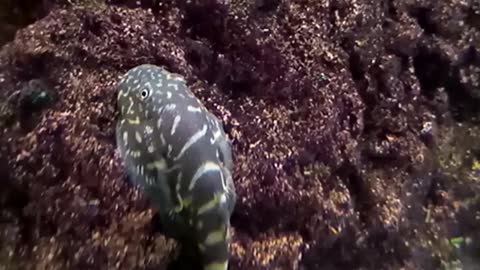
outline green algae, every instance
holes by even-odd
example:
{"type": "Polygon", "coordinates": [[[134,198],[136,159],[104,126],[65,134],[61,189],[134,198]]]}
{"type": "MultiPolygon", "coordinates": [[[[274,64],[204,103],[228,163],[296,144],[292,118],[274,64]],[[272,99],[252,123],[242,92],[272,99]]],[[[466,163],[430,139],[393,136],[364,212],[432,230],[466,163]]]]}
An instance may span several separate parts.
{"type": "Polygon", "coordinates": [[[474,262],[478,264],[480,256],[475,249],[480,240],[479,231],[471,228],[480,225],[475,216],[480,210],[480,127],[473,124],[461,124],[457,123],[450,127],[446,127],[439,131],[437,144],[433,152],[436,158],[439,173],[448,180],[446,184],[451,197],[451,211],[448,215],[454,216],[456,220],[443,229],[446,230],[446,235],[453,235],[449,238],[439,238],[437,234],[432,234],[434,239],[434,244],[431,249],[437,249],[441,257],[442,269],[470,269],[463,264],[470,265],[474,262]]]}

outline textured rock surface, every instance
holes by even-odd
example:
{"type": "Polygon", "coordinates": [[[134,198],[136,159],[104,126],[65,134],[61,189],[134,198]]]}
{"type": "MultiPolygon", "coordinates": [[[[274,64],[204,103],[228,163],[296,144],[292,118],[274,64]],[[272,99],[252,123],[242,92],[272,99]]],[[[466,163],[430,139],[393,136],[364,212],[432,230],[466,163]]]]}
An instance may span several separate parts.
{"type": "Polygon", "coordinates": [[[476,264],[471,254],[478,253],[480,237],[476,216],[480,207],[480,133],[479,129],[480,87],[480,6],[475,1],[391,0],[387,1],[279,0],[238,1],[197,0],[193,1],[140,1],[140,7],[135,7],[135,1],[112,1],[108,6],[55,8],[45,17],[17,32],[15,39],[0,50],[0,177],[2,184],[0,195],[0,263],[10,269],[161,269],[175,257],[175,243],[154,230],[148,205],[126,182],[114,150],[115,84],[119,75],[134,66],[146,63],[166,66],[169,70],[182,74],[207,107],[224,120],[226,130],[234,141],[235,181],[239,198],[233,218],[232,269],[436,269],[459,258],[470,267],[476,264]],[[54,100],[43,110],[19,113],[19,97],[32,80],[39,81],[54,94],[54,100]],[[448,241],[454,237],[461,247],[459,253],[448,241]]]}

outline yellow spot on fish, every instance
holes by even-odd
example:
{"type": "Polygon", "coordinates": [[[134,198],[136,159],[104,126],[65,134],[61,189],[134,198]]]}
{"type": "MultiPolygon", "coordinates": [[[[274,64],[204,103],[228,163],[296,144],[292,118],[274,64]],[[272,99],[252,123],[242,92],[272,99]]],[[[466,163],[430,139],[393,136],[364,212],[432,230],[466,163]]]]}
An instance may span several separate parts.
{"type": "Polygon", "coordinates": [[[137,132],[139,131],[135,132],[135,137],[137,142],[140,143],[142,142],[142,138],[139,132],[137,132]]]}
{"type": "Polygon", "coordinates": [[[187,207],[191,204],[193,200],[191,196],[188,197],[184,199],[183,200],[183,204],[186,208],[187,207]]]}
{"type": "Polygon", "coordinates": [[[184,207],[183,200],[180,194],[180,193],[175,194],[177,195],[178,203],[179,203],[174,209],[175,212],[178,213],[182,211],[184,207]]]}
{"type": "Polygon", "coordinates": [[[219,165],[217,163],[210,161],[206,161],[208,162],[203,163],[197,170],[193,176],[191,181],[189,185],[189,190],[193,190],[194,187],[196,183],[204,174],[209,172],[212,171],[219,171],[220,169],[219,165]]]}
{"type": "Polygon", "coordinates": [[[476,170],[475,171],[480,169],[480,162],[479,160],[475,160],[472,165],[472,170],[476,170]]]}
{"type": "Polygon", "coordinates": [[[128,95],[129,91],[122,91],[124,90],[120,91],[118,98],[119,100],[120,98],[120,96],[126,97],[128,95]]]}
{"type": "Polygon", "coordinates": [[[136,125],[140,124],[140,118],[137,116],[136,118],[132,120],[133,119],[127,119],[128,123],[131,124],[136,125]]]}
{"type": "Polygon", "coordinates": [[[226,239],[230,239],[231,237],[230,227],[229,224],[226,228],[226,239]]]}
{"type": "Polygon", "coordinates": [[[150,126],[145,126],[145,132],[148,134],[152,134],[153,132],[153,128],[150,126]]]}
{"type": "Polygon", "coordinates": [[[179,204],[174,208],[174,212],[178,213],[182,211],[182,210],[190,205],[193,200],[192,201],[192,197],[188,197],[184,199],[184,198],[181,197],[180,193],[177,192],[177,196],[178,202],[179,204]]]}
{"type": "Polygon", "coordinates": [[[171,135],[175,135],[174,134],[181,120],[181,116],[180,115],[176,115],[173,122],[171,130],[171,135]]]}
{"type": "Polygon", "coordinates": [[[219,199],[221,196],[221,194],[218,194],[218,193],[214,195],[214,198],[203,205],[199,208],[197,214],[200,215],[201,215],[215,207],[219,201],[219,199]]]}
{"type": "Polygon", "coordinates": [[[199,107],[195,107],[190,105],[188,107],[187,105],[187,110],[190,112],[200,112],[203,110],[199,107]]]}
{"type": "Polygon", "coordinates": [[[153,153],[155,150],[155,148],[153,144],[150,144],[147,149],[149,153],[153,153]]]}
{"type": "Polygon", "coordinates": [[[178,85],[173,83],[168,83],[167,85],[168,87],[172,87],[176,90],[178,90],[178,85]]]}
{"type": "Polygon", "coordinates": [[[180,171],[177,176],[177,190],[180,190],[180,185],[182,177],[182,171],[180,171]]]}
{"type": "Polygon", "coordinates": [[[212,245],[216,244],[225,240],[225,232],[223,228],[222,229],[209,233],[204,243],[207,245],[212,245]]]}
{"type": "Polygon", "coordinates": [[[176,189],[177,194],[179,191],[180,193],[181,185],[182,172],[180,171],[177,176],[176,189]]]}
{"type": "Polygon", "coordinates": [[[163,159],[159,160],[149,163],[146,165],[147,170],[152,170],[156,169],[159,170],[163,170],[167,168],[167,165],[165,160],[163,159]]]}
{"type": "Polygon", "coordinates": [[[166,141],[164,136],[162,132],[160,135],[161,144],[164,145],[166,144],[166,141]]]}
{"type": "Polygon", "coordinates": [[[171,145],[168,145],[167,149],[168,151],[167,152],[167,156],[170,156],[172,151],[173,150],[171,145]]]}
{"type": "Polygon", "coordinates": [[[227,270],[228,266],[228,262],[226,261],[224,262],[216,262],[208,264],[204,266],[204,270],[227,270]]]}
{"type": "Polygon", "coordinates": [[[141,151],[136,150],[132,150],[130,154],[132,157],[136,158],[141,156],[141,151]]]}

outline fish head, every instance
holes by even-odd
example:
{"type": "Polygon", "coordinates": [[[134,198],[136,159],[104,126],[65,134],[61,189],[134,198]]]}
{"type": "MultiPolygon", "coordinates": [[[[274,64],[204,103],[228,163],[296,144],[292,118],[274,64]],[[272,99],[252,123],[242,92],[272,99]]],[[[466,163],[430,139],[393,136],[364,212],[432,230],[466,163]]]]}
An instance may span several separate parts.
{"type": "Polygon", "coordinates": [[[123,76],[117,85],[117,104],[121,117],[134,120],[136,119],[140,120],[150,119],[156,116],[163,103],[165,95],[169,92],[168,86],[185,82],[179,75],[168,72],[164,68],[154,65],[148,64],[144,64],[135,67],[127,71],[123,76]]]}

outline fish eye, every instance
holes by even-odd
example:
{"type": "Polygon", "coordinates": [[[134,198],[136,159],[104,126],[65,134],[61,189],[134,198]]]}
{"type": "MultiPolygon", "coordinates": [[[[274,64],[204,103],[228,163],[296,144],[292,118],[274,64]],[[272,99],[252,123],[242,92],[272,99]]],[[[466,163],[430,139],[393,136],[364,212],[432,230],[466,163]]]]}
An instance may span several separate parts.
{"type": "Polygon", "coordinates": [[[149,89],[146,88],[142,90],[141,95],[142,98],[145,99],[149,97],[150,93],[149,89]]]}

